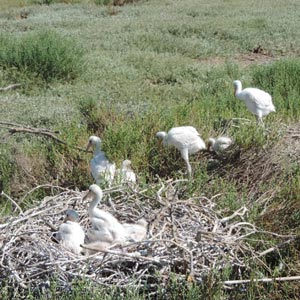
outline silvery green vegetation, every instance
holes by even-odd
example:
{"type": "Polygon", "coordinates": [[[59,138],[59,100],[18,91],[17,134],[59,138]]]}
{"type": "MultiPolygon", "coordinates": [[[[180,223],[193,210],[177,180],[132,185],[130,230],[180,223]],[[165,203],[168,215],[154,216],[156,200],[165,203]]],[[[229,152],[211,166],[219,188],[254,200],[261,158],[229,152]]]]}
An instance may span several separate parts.
{"type": "MultiPolygon", "coordinates": [[[[20,133],[9,135],[5,127],[1,126],[0,163],[0,188],[17,200],[36,185],[48,183],[86,190],[91,181],[88,167],[90,155],[73,147],[85,147],[91,133],[102,137],[104,152],[119,165],[123,159],[130,159],[142,186],[156,181],[156,177],[185,177],[178,172],[185,169],[177,151],[171,149],[162,151],[158,148],[155,133],[175,126],[188,125],[196,127],[204,139],[222,134],[229,119],[248,118],[250,123],[237,120],[237,126],[228,126],[226,134],[232,137],[243,153],[260,153],[280,140],[285,129],[298,123],[300,114],[300,60],[299,1],[218,0],[214,1],[192,0],[160,0],[138,1],[119,6],[107,1],[25,1],[19,2],[6,0],[0,6],[0,88],[16,82],[22,85],[20,89],[0,93],[0,121],[59,131],[57,135],[69,145],[62,145],[45,136],[20,133]],[[244,104],[234,97],[232,81],[240,79],[245,87],[258,87],[271,94],[276,111],[265,118],[266,132],[256,125],[254,116],[248,112],[244,104]]],[[[251,183],[238,180],[231,161],[223,168],[232,172],[210,172],[205,154],[193,159],[194,179],[188,184],[187,191],[191,195],[200,193],[209,197],[221,193],[217,208],[232,211],[244,203],[253,203],[249,218],[263,228],[284,234],[297,233],[300,225],[299,204],[299,167],[296,162],[288,166],[280,179],[261,181],[256,194],[250,194],[251,183]],[[278,191],[269,209],[273,211],[273,218],[263,218],[257,200],[264,193],[274,189],[278,191]]],[[[200,294],[207,299],[227,299],[228,295],[216,285],[220,275],[212,271],[211,281],[204,287],[187,288],[186,294],[177,286],[170,289],[172,299],[193,299],[200,294]]],[[[247,293],[247,299],[270,299],[271,290],[274,299],[296,299],[295,285],[289,284],[280,287],[272,285],[259,287],[253,284],[247,293]]],[[[298,251],[295,247],[287,250],[284,272],[267,276],[297,274],[298,251]]],[[[21,204],[26,208],[32,205],[31,201],[47,194],[48,190],[39,190],[21,204]]],[[[1,216],[12,213],[10,204],[0,197],[1,216]]],[[[78,283],[78,291],[74,292],[74,299],[78,299],[87,283],[78,283]]],[[[138,299],[142,295],[127,291],[127,299],[138,299]]],[[[236,290],[235,299],[245,299],[245,294],[236,290]]],[[[99,299],[117,299],[112,297],[99,294],[99,299]]]]}

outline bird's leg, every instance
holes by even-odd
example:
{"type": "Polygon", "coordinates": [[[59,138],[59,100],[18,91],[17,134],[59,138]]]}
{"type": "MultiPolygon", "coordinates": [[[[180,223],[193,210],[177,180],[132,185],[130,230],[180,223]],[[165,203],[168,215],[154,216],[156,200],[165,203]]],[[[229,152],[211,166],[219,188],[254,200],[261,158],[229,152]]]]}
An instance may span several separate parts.
{"type": "Polygon", "coordinates": [[[189,162],[188,149],[184,149],[183,151],[182,149],[181,155],[182,153],[182,157],[186,163],[187,167],[188,178],[191,179],[192,177],[192,170],[191,166],[189,162]]]}
{"type": "MultiPolygon", "coordinates": [[[[117,211],[116,210],[111,197],[109,192],[108,195],[108,203],[113,210],[113,211],[117,211]]],[[[110,184],[109,187],[110,189],[110,184]]]]}
{"type": "Polygon", "coordinates": [[[192,177],[192,171],[191,166],[189,162],[189,161],[186,162],[187,166],[188,174],[188,179],[190,180],[192,177]]]}
{"type": "Polygon", "coordinates": [[[263,116],[258,116],[256,115],[257,124],[263,127],[264,128],[265,128],[264,123],[262,117],[263,116]]]}

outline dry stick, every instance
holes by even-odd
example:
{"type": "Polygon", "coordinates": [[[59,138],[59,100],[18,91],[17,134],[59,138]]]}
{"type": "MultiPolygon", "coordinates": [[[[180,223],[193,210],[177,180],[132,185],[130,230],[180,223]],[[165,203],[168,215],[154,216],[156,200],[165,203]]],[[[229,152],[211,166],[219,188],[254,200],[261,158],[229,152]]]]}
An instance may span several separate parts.
{"type": "Polygon", "coordinates": [[[255,282],[267,282],[284,281],[289,281],[300,280],[300,276],[292,276],[288,277],[281,277],[269,278],[251,279],[237,280],[233,280],[223,281],[223,284],[228,285],[241,284],[255,282]]]}
{"type": "Polygon", "coordinates": [[[19,205],[10,197],[3,191],[2,191],[0,195],[3,196],[4,196],[13,203],[20,212],[20,214],[23,214],[23,211],[19,205]]]}
{"type": "Polygon", "coordinates": [[[9,85],[7,87],[1,88],[0,87],[0,92],[5,92],[6,91],[15,89],[21,86],[21,84],[13,84],[9,85]]]}
{"type": "Polygon", "coordinates": [[[243,207],[242,207],[236,211],[231,215],[227,217],[222,218],[220,221],[222,223],[228,222],[230,220],[236,217],[237,216],[243,217],[244,215],[248,210],[244,205],[243,207]]]}
{"type": "Polygon", "coordinates": [[[259,257],[261,257],[267,255],[267,254],[277,250],[281,250],[278,248],[280,248],[286,244],[289,244],[294,241],[297,237],[293,237],[295,238],[290,239],[279,244],[275,246],[265,250],[265,251],[259,253],[258,256],[259,257]]]}
{"type": "Polygon", "coordinates": [[[60,131],[53,131],[49,129],[45,128],[39,128],[39,129],[28,126],[24,126],[24,125],[13,122],[4,121],[0,121],[0,125],[6,125],[1,127],[3,127],[9,129],[12,127],[21,128],[27,128],[33,130],[38,130],[46,132],[57,133],[58,133],[59,135],[60,131]]]}
{"type": "Polygon", "coordinates": [[[0,229],[2,229],[10,225],[11,226],[12,226],[19,223],[27,220],[31,218],[41,214],[45,212],[55,208],[55,207],[59,207],[61,205],[54,205],[56,206],[49,207],[46,209],[42,211],[39,211],[18,219],[13,220],[9,222],[2,224],[0,224],[0,229]]]}
{"type": "MultiPolygon", "coordinates": [[[[54,132],[47,129],[40,129],[28,127],[25,127],[21,125],[9,122],[1,121],[0,120],[0,124],[10,126],[5,128],[9,129],[8,130],[10,134],[21,133],[27,133],[38,134],[46,136],[51,138],[57,142],[64,145],[69,146],[66,142],[57,137],[54,133],[59,133],[59,131],[54,131],[54,132]],[[14,126],[12,129],[11,126],[14,126]]],[[[70,146],[78,150],[86,152],[90,152],[92,151],[88,151],[84,148],[76,146],[70,146]]]]}
{"type": "Polygon", "coordinates": [[[85,246],[87,245],[81,245],[81,247],[90,250],[97,251],[105,253],[114,255],[123,256],[136,259],[141,259],[147,261],[158,263],[166,262],[156,258],[158,259],[135,254],[134,253],[118,252],[120,251],[104,250],[105,249],[101,250],[96,248],[85,246]]]}
{"type": "Polygon", "coordinates": [[[20,203],[23,203],[25,200],[27,196],[28,196],[37,190],[41,188],[45,188],[58,189],[65,191],[71,191],[69,192],[73,191],[67,188],[61,187],[56,185],[46,184],[42,184],[44,185],[39,185],[35,187],[26,193],[20,201],[20,203]]]}
{"type": "MultiPolygon", "coordinates": [[[[20,133],[28,133],[44,135],[51,138],[57,142],[68,146],[68,144],[64,141],[59,138],[52,133],[50,132],[37,129],[33,129],[21,127],[18,128],[10,128],[9,131],[11,134],[20,133]]],[[[82,151],[87,152],[85,148],[83,148],[76,146],[71,146],[78,150],[82,151]]]]}

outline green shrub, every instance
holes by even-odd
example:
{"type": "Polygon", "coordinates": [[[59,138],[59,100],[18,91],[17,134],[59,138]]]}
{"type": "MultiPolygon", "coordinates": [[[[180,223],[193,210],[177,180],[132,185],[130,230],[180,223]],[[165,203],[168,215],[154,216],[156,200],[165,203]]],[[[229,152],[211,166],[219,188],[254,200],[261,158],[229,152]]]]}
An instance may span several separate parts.
{"type": "Polygon", "coordinates": [[[35,77],[39,77],[48,82],[54,79],[61,80],[68,80],[73,79],[79,75],[82,66],[81,62],[82,52],[73,41],[62,36],[53,31],[39,31],[37,32],[30,33],[20,39],[16,36],[10,37],[12,36],[4,35],[0,36],[0,66],[3,68],[12,68],[25,73],[29,73],[35,77]]]}

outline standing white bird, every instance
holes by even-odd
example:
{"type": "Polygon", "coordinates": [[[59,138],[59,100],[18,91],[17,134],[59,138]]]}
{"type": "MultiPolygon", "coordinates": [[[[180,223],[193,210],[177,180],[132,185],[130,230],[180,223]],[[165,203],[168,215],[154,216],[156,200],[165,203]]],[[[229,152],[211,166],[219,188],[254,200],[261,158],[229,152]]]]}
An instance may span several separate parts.
{"type": "Polygon", "coordinates": [[[75,254],[79,255],[82,251],[83,249],[79,246],[84,243],[85,235],[85,234],[82,228],[78,222],[79,218],[79,217],[76,211],[72,210],[68,210],[66,213],[66,217],[64,223],[61,224],[57,233],[55,237],[60,243],[62,245],[67,249],[75,254]]]}
{"type": "Polygon", "coordinates": [[[136,175],[130,166],[131,166],[131,161],[129,160],[124,160],[122,163],[121,169],[116,170],[116,179],[119,184],[127,184],[132,185],[132,186],[136,184],[136,175]]]}
{"type": "Polygon", "coordinates": [[[110,186],[114,178],[116,168],[115,163],[111,163],[108,159],[105,154],[101,149],[101,140],[99,137],[95,136],[90,136],[88,144],[86,149],[87,151],[90,147],[94,147],[94,150],[93,157],[90,163],[90,167],[92,175],[96,183],[102,187],[108,184],[110,186]]]}
{"type": "Polygon", "coordinates": [[[231,138],[224,136],[222,136],[215,139],[216,138],[209,138],[208,140],[207,147],[209,151],[214,151],[217,155],[221,154],[232,145],[233,142],[231,138]]]}
{"type": "Polygon", "coordinates": [[[98,203],[100,202],[103,196],[102,190],[97,184],[92,184],[89,188],[89,192],[84,196],[83,200],[89,198],[93,199],[89,206],[88,212],[91,223],[91,228],[87,231],[86,238],[86,243],[93,243],[95,242],[106,243],[109,245],[115,244],[119,244],[123,243],[126,239],[126,234],[125,230],[122,225],[113,215],[108,212],[101,210],[97,208],[98,203]]]}
{"type": "Polygon", "coordinates": [[[234,88],[234,95],[239,99],[245,102],[246,105],[249,111],[253,113],[256,116],[257,122],[263,125],[263,120],[262,118],[267,115],[271,112],[275,112],[276,111],[275,107],[272,102],[272,98],[270,94],[266,93],[266,92],[256,88],[246,88],[242,90],[242,85],[241,81],[237,80],[233,82],[234,88]]]}
{"type": "Polygon", "coordinates": [[[157,137],[162,139],[163,145],[168,146],[173,146],[178,149],[181,153],[181,155],[185,162],[186,162],[188,175],[190,179],[192,174],[192,169],[189,160],[189,154],[193,154],[201,150],[207,149],[204,142],[201,138],[199,133],[194,127],[190,126],[182,126],[180,127],[175,127],[169,130],[168,133],[164,132],[157,132],[156,135],[157,137]]]}

